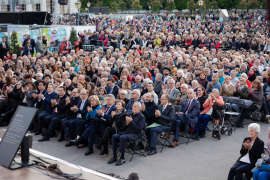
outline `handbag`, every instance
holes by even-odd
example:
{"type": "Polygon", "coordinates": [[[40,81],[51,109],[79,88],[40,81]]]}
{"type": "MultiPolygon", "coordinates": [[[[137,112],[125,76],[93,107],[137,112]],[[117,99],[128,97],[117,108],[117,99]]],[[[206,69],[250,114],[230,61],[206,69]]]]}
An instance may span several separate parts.
{"type": "Polygon", "coordinates": [[[270,165],[266,163],[262,163],[261,166],[261,171],[265,171],[270,172],[270,165]]]}

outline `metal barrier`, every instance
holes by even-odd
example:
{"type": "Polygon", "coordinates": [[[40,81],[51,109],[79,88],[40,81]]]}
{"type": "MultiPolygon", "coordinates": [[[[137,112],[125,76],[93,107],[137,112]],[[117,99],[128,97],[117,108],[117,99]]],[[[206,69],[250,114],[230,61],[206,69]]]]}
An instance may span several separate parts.
{"type": "Polygon", "coordinates": [[[95,46],[93,45],[83,45],[83,49],[84,51],[88,51],[91,52],[95,50],[95,46]]]}

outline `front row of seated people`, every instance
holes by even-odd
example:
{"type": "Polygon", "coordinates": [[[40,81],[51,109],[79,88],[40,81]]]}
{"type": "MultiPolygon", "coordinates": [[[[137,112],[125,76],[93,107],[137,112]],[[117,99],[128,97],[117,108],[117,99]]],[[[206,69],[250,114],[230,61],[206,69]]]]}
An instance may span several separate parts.
{"type": "MultiPolygon", "coordinates": [[[[94,95],[89,96],[88,90],[83,90],[79,93],[77,88],[73,89],[70,99],[65,96],[66,92],[65,87],[58,87],[58,95],[55,96],[53,86],[49,84],[48,91],[45,96],[41,93],[39,100],[45,102],[45,111],[42,111],[38,117],[39,126],[36,134],[40,134],[40,130],[45,127],[47,129],[40,140],[40,142],[48,140],[54,135],[54,130],[57,125],[61,125],[61,135],[58,141],[64,141],[66,135],[70,140],[66,143],[66,147],[76,145],[80,148],[87,146],[88,150],[85,154],[86,156],[94,153],[93,146],[100,150],[100,155],[109,154],[108,142],[111,140],[112,144],[113,157],[107,162],[110,164],[116,162],[116,165],[122,165],[125,161],[125,150],[127,141],[132,144],[140,140],[144,129],[147,140],[147,144],[145,148],[147,155],[153,155],[157,153],[156,148],[156,138],[158,134],[171,132],[174,134],[173,143],[169,146],[174,147],[178,145],[179,135],[180,128],[186,133],[190,127],[195,127],[195,133],[193,138],[205,137],[205,130],[211,118],[212,107],[214,104],[223,105],[224,103],[218,89],[213,89],[211,93],[206,97],[203,92],[204,88],[200,87],[197,89],[198,94],[197,97],[193,89],[188,89],[187,94],[188,98],[183,101],[179,111],[175,113],[175,109],[170,102],[170,98],[168,94],[163,94],[160,99],[160,104],[158,107],[154,102],[154,95],[151,93],[146,93],[143,104],[140,98],[140,91],[136,89],[132,91],[132,97],[127,106],[123,100],[116,100],[113,94],[107,95],[106,101],[106,105],[101,106],[98,96],[94,95]],[[120,159],[117,159],[118,143],[120,143],[119,151],[121,154],[120,159]],[[148,128],[153,123],[158,125],[148,128]],[[50,107],[53,111],[48,111],[50,107]]],[[[169,137],[169,134],[166,134],[161,137],[165,138],[169,137]]]]}

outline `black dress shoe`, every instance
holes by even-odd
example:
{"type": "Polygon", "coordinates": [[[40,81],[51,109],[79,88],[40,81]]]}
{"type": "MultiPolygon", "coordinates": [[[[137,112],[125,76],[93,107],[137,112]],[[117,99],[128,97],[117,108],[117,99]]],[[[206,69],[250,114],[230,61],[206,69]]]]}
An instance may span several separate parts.
{"type": "Polygon", "coordinates": [[[117,161],[117,158],[112,157],[112,158],[106,163],[111,164],[117,161]]]}
{"type": "Polygon", "coordinates": [[[31,133],[35,133],[39,130],[36,128],[34,128],[34,129],[29,132],[31,133]]]}
{"type": "Polygon", "coordinates": [[[148,156],[153,155],[157,153],[156,149],[151,149],[150,152],[147,153],[147,155],[150,155],[148,156]]]}
{"type": "Polygon", "coordinates": [[[125,159],[119,159],[116,164],[116,166],[119,166],[125,163],[125,159]]]}
{"type": "Polygon", "coordinates": [[[146,152],[151,150],[151,147],[149,146],[144,149],[146,152]]]}
{"type": "Polygon", "coordinates": [[[35,135],[39,135],[43,133],[39,131],[38,130],[35,134],[35,135]]]}
{"type": "Polygon", "coordinates": [[[94,152],[92,148],[89,148],[87,152],[86,151],[85,156],[87,156],[94,153],[94,152]]]}
{"type": "Polygon", "coordinates": [[[109,152],[108,148],[106,148],[104,147],[101,151],[99,155],[102,155],[107,154],[108,156],[108,150],[109,152]]]}
{"type": "Polygon", "coordinates": [[[48,141],[50,140],[48,137],[44,136],[42,138],[38,140],[39,142],[48,141]]]}
{"type": "Polygon", "coordinates": [[[77,146],[79,145],[79,139],[75,139],[73,140],[70,141],[77,146]]]}
{"type": "Polygon", "coordinates": [[[65,138],[64,137],[60,137],[58,140],[58,142],[61,142],[65,140],[65,138]]]}
{"type": "Polygon", "coordinates": [[[74,145],[74,144],[71,139],[70,141],[69,139],[68,143],[65,144],[66,148],[67,147],[74,145]]]}

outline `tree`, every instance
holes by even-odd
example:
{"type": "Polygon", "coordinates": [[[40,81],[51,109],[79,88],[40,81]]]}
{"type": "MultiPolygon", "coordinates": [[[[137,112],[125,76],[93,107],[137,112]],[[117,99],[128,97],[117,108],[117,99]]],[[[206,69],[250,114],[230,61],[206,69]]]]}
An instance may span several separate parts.
{"type": "Polygon", "coordinates": [[[218,7],[222,9],[226,9],[230,10],[232,8],[236,8],[238,5],[242,0],[217,0],[218,7]]]}
{"type": "Polygon", "coordinates": [[[180,10],[187,9],[187,2],[189,1],[185,0],[176,0],[175,3],[176,9],[180,10]]]}
{"type": "Polygon", "coordinates": [[[132,10],[136,11],[141,10],[142,10],[142,6],[140,5],[140,1],[138,0],[134,0],[133,4],[132,5],[132,10]]]}
{"type": "Polygon", "coordinates": [[[256,0],[248,0],[248,9],[256,9],[260,7],[260,1],[256,0]]]}
{"type": "Polygon", "coordinates": [[[168,10],[171,14],[172,12],[175,8],[176,8],[174,2],[174,0],[167,0],[166,6],[166,10],[168,10]]]}
{"type": "Polygon", "coordinates": [[[192,11],[198,9],[198,4],[193,1],[195,0],[190,0],[188,3],[188,8],[191,12],[192,15],[192,11]]]}
{"type": "Polygon", "coordinates": [[[111,13],[115,13],[119,11],[118,10],[119,4],[115,1],[114,1],[110,3],[110,11],[111,13]]]}
{"type": "Polygon", "coordinates": [[[237,9],[247,9],[247,2],[246,2],[243,0],[237,5],[237,9]]]}
{"type": "Polygon", "coordinates": [[[157,12],[160,10],[161,5],[161,1],[159,0],[151,0],[153,1],[147,4],[150,6],[151,6],[152,12],[156,13],[157,12]]]}
{"type": "Polygon", "coordinates": [[[102,1],[98,1],[96,5],[96,7],[102,7],[102,3],[104,3],[102,1]]]}
{"type": "MultiPolygon", "coordinates": [[[[112,0],[102,0],[102,5],[105,6],[111,6],[111,3],[114,1],[112,0]]],[[[113,0],[119,5],[120,4],[122,0],[113,0]]]]}
{"type": "Polygon", "coordinates": [[[74,47],[74,42],[77,41],[77,31],[72,27],[71,29],[70,36],[69,40],[74,47]]]}
{"type": "Polygon", "coordinates": [[[122,1],[119,5],[119,9],[122,11],[126,10],[127,8],[126,7],[126,3],[122,1]]]}
{"type": "Polygon", "coordinates": [[[11,43],[10,44],[10,50],[12,54],[17,54],[18,57],[20,54],[20,47],[18,43],[18,37],[17,32],[13,31],[10,38],[11,43]]]}

